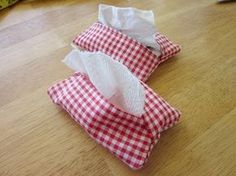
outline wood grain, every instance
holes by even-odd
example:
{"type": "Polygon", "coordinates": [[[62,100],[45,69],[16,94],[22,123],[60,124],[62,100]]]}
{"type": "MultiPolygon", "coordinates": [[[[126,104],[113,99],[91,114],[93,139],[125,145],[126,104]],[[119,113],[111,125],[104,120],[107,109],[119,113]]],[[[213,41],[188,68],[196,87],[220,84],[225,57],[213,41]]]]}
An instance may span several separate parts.
{"type": "Polygon", "coordinates": [[[0,176],[43,175],[109,175],[113,176],[152,175],[165,175],[218,176],[236,176],[236,51],[236,3],[217,4],[214,0],[179,0],[175,1],[153,0],[140,1],[130,0],[93,1],[59,0],[40,0],[36,1],[22,1],[11,7],[0,12],[0,143],[0,176]],[[85,29],[97,20],[97,5],[101,2],[119,6],[131,6],[144,9],[152,9],[156,16],[156,23],[159,30],[173,40],[182,45],[182,52],[176,57],[161,65],[153,74],[147,83],[171,104],[181,110],[183,115],[180,123],[171,129],[163,133],[160,141],[154,149],[148,162],[143,169],[136,171],[130,169],[91,139],[87,135],[64,111],[52,104],[46,93],[47,87],[57,81],[65,78],[73,72],[60,62],[70,49],[70,43],[74,36],[85,29]]]}

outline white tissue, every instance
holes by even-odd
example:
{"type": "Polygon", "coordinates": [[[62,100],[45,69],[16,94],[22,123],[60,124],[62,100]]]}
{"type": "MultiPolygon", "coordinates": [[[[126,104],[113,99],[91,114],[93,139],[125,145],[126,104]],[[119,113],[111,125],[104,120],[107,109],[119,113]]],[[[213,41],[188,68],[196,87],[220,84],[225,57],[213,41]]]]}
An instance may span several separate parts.
{"type": "Polygon", "coordinates": [[[154,16],[153,12],[151,10],[147,11],[129,7],[125,8],[121,8],[113,6],[102,4],[100,4],[99,7],[98,17],[98,21],[108,26],[112,27],[129,36],[135,39],[146,46],[151,47],[154,52],[159,56],[160,54],[160,47],[156,42],[154,36],[156,32],[154,16]]]}
{"type": "Polygon", "coordinates": [[[65,64],[74,70],[87,74],[90,80],[100,93],[105,97],[114,105],[126,112],[139,117],[144,113],[145,93],[144,89],[139,80],[122,64],[101,52],[91,52],[81,51],[74,49],[67,55],[63,61],[65,64]]]}

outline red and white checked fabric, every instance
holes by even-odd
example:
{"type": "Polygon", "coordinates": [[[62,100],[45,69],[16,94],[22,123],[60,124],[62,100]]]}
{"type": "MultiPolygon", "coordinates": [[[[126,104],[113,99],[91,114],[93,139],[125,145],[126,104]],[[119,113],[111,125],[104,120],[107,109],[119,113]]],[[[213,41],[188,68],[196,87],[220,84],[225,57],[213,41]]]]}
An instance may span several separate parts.
{"type": "Polygon", "coordinates": [[[172,42],[165,36],[159,33],[156,33],[155,38],[156,42],[160,45],[161,52],[161,56],[160,54],[159,59],[160,63],[161,63],[174,56],[178,53],[180,52],[181,48],[179,45],[175,44],[172,42]]]}
{"type": "Polygon", "coordinates": [[[141,84],[144,86],[145,92],[145,106],[144,108],[145,112],[140,118],[127,113],[117,108],[101,95],[91,82],[87,76],[77,72],[70,77],[54,85],[48,89],[48,93],[53,102],[60,106],[70,114],[73,119],[81,125],[90,136],[132,168],[137,169],[141,168],[147,160],[153,147],[160,137],[160,133],[175,124],[179,120],[180,112],[172,107],[162,98],[158,95],[144,83],[141,80],[141,84]]]}
{"type": "Polygon", "coordinates": [[[86,30],[77,36],[73,41],[73,43],[82,49],[92,52],[96,51],[100,51],[106,54],[125,65],[130,71],[142,81],[145,82],[151,74],[159,64],[180,52],[180,46],[173,43],[164,36],[157,32],[155,36],[156,41],[160,46],[161,54],[158,58],[152,51],[142,44],[134,39],[122,33],[111,27],[109,27],[98,22],[96,22],[90,27],[86,30]]]}

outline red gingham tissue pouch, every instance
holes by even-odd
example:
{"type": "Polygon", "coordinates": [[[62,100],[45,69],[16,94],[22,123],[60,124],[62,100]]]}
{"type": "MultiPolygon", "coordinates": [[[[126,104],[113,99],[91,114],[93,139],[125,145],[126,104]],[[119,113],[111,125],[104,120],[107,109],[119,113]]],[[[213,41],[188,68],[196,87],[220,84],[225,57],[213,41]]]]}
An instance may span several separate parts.
{"type": "Polygon", "coordinates": [[[156,31],[154,15],[151,10],[142,10],[130,7],[118,7],[102,4],[100,4],[98,11],[98,22],[95,23],[86,30],[75,37],[72,44],[78,48],[92,52],[96,51],[100,51],[110,56],[114,59],[119,61],[123,64],[136,76],[145,83],[151,73],[156,69],[159,64],[176,55],[181,50],[180,46],[170,41],[167,37],[156,31]]]}
{"type": "Polygon", "coordinates": [[[110,56],[114,59],[117,60],[123,64],[137,77],[144,82],[148,79],[152,72],[156,69],[159,64],[172,57],[176,55],[180,50],[180,46],[171,42],[168,38],[163,35],[159,33],[155,33],[155,39],[160,46],[161,54],[158,56],[150,49],[134,39],[122,33],[111,27],[109,27],[98,22],[96,22],[90,27],[86,30],[78,35],[73,41],[74,45],[83,50],[89,51],[91,52],[100,51],[110,56]]]}
{"type": "Polygon", "coordinates": [[[70,115],[88,134],[92,138],[107,149],[130,167],[134,169],[141,169],[147,160],[154,145],[156,144],[160,137],[160,133],[177,123],[180,117],[180,112],[174,108],[161,97],[157,94],[142,81],[135,77],[127,68],[126,73],[133,79],[127,79],[121,74],[116,74],[117,67],[111,67],[110,64],[114,64],[119,65],[119,67],[126,67],[103,53],[97,52],[90,54],[88,58],[83,57],[83,53],[77,56],[84,59],[74,58],[70,57],[76,66],[77,60],[80,60],[79,69],[80,70],[68,78],[55,84],[48,89],[48,93],[53,102],[61,107],[70,114],[70,115]],[[112,101],[112,97],[118,95],[120,101],[128,104],[139,100],[135,98],[127,100],[122,91],[130,92],[127,90],[123,90],[124,86],[119,82],[123,82],[129,84],[129,81],[138,81],[137,87],[141,88],[133,91],[137,93],[133,97],[143,97],[143,102],[137,104],[143,106],[143,110],[141,114],[135,115],[128,112],[121,106],[116,106],[112,101]],[[108,98],[103,95],[99,90],[101,85],[92,78],[98,76],[99,79],[108,72],[103,72],[104,68],[114,75],[111,79],[100,81],[115,90],[115,94],[108,98]],[[95,71],[94,72],[88,69],[94,62],[98,62],[103,57],[109,57],[112,61],[100,63],[106,67],[99,65],[103,68],[98,67],[94,67],[95,71]],[[119,85],[112,87],[114,80],[118,80],[119,85]]]}

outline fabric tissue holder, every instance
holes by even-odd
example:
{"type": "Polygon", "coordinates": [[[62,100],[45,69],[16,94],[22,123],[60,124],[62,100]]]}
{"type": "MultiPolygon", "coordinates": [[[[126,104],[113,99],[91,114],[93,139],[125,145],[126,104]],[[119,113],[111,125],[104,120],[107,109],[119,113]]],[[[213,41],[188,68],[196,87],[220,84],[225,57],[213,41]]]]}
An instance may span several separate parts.
{"type": "Polygon", "coordinates": [[[99,5],[99,22],[95,23],[86,30],[75,37],[73,41],[73,46],[80,49],[92,52],[96,51],[100,51],[110,56],[114,59],[117,60],[126,66],[137,77],[144,82],[148,79],[152,72],[157,68],[159,64],[176,55],[181,50],[180,46],[170,41],[167,37],[163,35],[159,32],[154,31],[154,14],[150,11],[146,11],[133,8],[120,8],[112,6],[104,5],[99,5]],[[129,30],[128,28],[130,21],[138,21],[133,23],[129,30]],[[125,13],[131,15],[120,16],[125,13]],[[141,40],[144,37],[148,38],[147,42],[145,39],[141,40]],[[133,34],[131,31],[136,29],[136,30],[133,34]],[[145,35],[142,33],[146,29],[145,35]],[[131,37],[130,36],[136,37],[136,39],[131,37]],[[142,24],[148,24],[146,25],[140,25],[142,24]],[[142,30],[137,30],[141,28],[142,30]],[[154,40],[149,39],[153,38],[154,40]],[[114,25],[119,24],[121,25],[114,25]]]}
{"type": "MultiPolygon", "coordinates": [[[[143,41],[132,35],[133,27],[128,33],[112,23],[107,23],[113,21],[115,16],[110,19],[106,18],[107,14],[111,15],[116,7],[104,5],[99,5],[99,18],[104,24],[100,22],[96,22],[84,32],[78,35],[73,42],[78,49],[74,49],[67,55],[63,61],[66,65],[76,71],[72,76],[49,87],[48,94],[54,103],[63,108],[94,140],[100,144],[133,169],[141,169],[147,161],[154,146],[160,138],[160,133],[165,130],[171,127],[179,121],[180,116],[180,112],[172,106],[145,84],[145,82],[156,67],[162,62],[175,55],[180,51],[180,47],[170,41],[164,36],[159,33],[152,33],[154,40],[151,39],[143,41]]],[[[141,16],[152,24],[154,20],[150,19],[153,15],[151,11],[143,11],[131,8],[118,8],[117,11],[129,9],[134,18],[141,16]]],[[[123,14],[120,11],[116,14],[123,14]]],[[[126,25],[120,24],[124,27],[126,25]]]]}
{"type": "MultiPolygon", "coordinates": [[[[122,75],[125,68],[121,69],[116,66],[122,65],[108,56],[100,52],[96,52],[92,53],[73,50],[65,59],[64,62],[69,66],[77,71],[76,73],[69,78],[54,85],[48,89],[48,93],[54,103],[60,106],[70,114],[73,119],[81,125],[90,136],[132,168],[137,169],[141,168],[147,160],[153,147],[159,139],[162,131],[169,128],[179,121],[180,112],[171,106],[144,83],[141,80],[137,85],[137,80],[126,67],[126,77],[116,75],[122,75]],[[133,99],[127,99],[132,101],[127,105],[120,108],[113,103],[99,91],[99,81],[93,84],[91,80],[96,80],[95,76],[101,77],[107,73],[112,77],[107,80],[100,81],[108,87],[112,81],[119,79],[119,83],[125,82],[129,85],[135,83],[137,87],[131,86],[127,92],[136,92],[133,99]],[[93,67],[93,71],[86,69],[93,63],[93,60],[98,61],[99,59],[102,61],[99,61],[101,68],[97,67],[93,67]],[[132,102],[142,108],[138,110],[133,107],[132,102]],[[123,109],[132,109],[128,112],[123,109]],[[108,59],[114,61],[109,63],[108,59]],[[111,63],[113,70],[110,69],[111,63]]],[[[126,86],[122,84],[114,89],[116,91],[110,91],[110,96],[117,95],[118,99],[127,98],[121,96],[126,94],[126,92],[122,93],[123,85],[126,89],[126,86]]]]}

